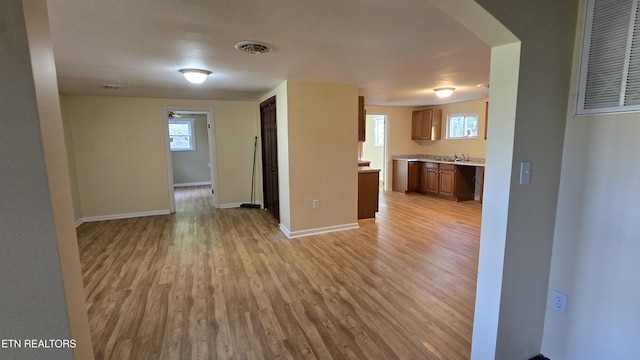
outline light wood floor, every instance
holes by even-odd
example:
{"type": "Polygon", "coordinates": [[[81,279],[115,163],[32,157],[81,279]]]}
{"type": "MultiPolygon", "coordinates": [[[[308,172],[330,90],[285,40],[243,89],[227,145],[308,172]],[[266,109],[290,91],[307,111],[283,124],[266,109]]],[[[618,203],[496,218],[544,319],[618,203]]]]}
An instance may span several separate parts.
{"type": "Polygon", "coordinates": [[[176,189],[177,214],[171,215],[86,223],[77,228],[93,343],[96,359],[333,359],[469,359],[476,281],[481,211],[480,203],[472,202],[456,203],[413,194],[383,193],[377,221],[363,220],[359,229],[287,240],[267,212],[259,209],[211,209],[206,186],[176,189]]]}

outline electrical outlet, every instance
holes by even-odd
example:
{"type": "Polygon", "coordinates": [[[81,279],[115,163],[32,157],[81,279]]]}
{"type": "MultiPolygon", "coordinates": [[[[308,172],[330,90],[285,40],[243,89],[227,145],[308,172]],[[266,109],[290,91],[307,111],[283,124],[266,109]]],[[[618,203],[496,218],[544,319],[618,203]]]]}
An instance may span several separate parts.
{"type": "Polygon", "coordinates": [[[319,207],[319,200],[313,200],[312,205],[313,208],[316,209],[319,207]]]}
{"type": "Polygon", "coordinates": [[[554,289],[553,296],[553,300],[552,307],[555,311],[563,313],[566,313],[567,309],[567,302],[568,300],[567,295],[555,290],[554,289]]]}

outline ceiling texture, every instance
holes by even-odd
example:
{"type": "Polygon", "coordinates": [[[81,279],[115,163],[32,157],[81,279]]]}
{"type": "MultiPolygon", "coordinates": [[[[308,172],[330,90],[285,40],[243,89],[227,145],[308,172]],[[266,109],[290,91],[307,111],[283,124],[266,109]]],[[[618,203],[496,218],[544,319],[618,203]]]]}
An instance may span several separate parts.
{"type": "Polygon", "coordinates": [[[357,84],[368,105],[416,106],[453,102],[488,97],[488,89],[476,87],[489,81],[490,47],[456,21],[424,0],[388,1],[384,0],[137,0],[49,0],[48,4],[60,92],[64,94],[229,100],[255,100],[286,80],[357,84]],[[273,49],[270,53],[255,55],[241,52],[233,46],[244,39],[268,43],[273,49]],[[179,72],[180,68],[200,68],[213,72],[203,84],[195,85],[188,83],[179,72]],[[439,87],[456,87],[456,92],[446,100],[438,99],[432,90],[439,87]],[[122,89],[104,90],[100,84],[118,84],[122,89]]]}

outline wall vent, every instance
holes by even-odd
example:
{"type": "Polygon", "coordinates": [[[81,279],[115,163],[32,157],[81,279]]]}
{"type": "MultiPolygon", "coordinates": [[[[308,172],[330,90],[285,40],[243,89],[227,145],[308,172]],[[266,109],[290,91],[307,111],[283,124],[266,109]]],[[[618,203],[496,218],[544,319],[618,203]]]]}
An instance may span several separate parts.
{"type": "Polygon", "coordinates": [[[640,35],[639,0],[588,0],[583,39],[576,114],[580,115],[640,111],[640,35]]]}

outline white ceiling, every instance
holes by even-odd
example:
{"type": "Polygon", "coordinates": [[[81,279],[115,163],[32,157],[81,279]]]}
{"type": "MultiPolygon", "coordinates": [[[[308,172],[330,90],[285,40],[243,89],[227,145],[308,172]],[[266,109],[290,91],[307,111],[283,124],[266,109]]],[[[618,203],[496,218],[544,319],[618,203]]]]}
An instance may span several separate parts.
{"type": "Polygon", "coordinates": [[[489,83],[490,48],[460,24],[424,0],[226,0],[48,0],[60,92],[69,94],[232,100],[254,100],[286,80],[294,80],[358,84],[359,91],[369,105],[426,105],[488,97],[488,91],[475,85],[489,83]],[[243,40],[257,40],[274,46],[272,53],[251,55],[236,50],[233,44],[243,40]],[[203,68],[214,72],[202,85],[190,85],[178,71],[182,68],[203,68]],[[452,97],[444,101],[437,98],[431,89],[450,85],[457,89],[452,97]],[[99,86],[106,83],[123,85],[120,90],[105,90],[99,86]]]}

